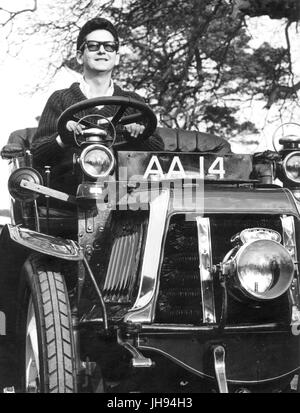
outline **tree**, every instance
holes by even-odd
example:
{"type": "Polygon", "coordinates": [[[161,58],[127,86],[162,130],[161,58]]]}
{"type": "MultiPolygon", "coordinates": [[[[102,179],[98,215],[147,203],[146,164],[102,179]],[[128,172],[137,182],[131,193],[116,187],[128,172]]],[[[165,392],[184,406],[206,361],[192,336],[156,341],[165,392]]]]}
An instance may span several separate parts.
{"type": "MultiPolygon", "coordinates": [[[[37,1],[31,10],[30,25],[19,31],[22,40],[32,36],[36,33],[50,35],[52,40],[52,53],[51,64],[55,71],[64,65],[79,70],[73,58],[75,42],[79,27],[89,18],[98,14],[105,15],[117,23],[122,41],[122,63],[118,75],[123,86],[137,90],[145,96],[160,118],[161,123],[168,126],[180,126],[186,128],[199,128],[229,136],[243,132],[252,133],[256,131],[255,125],[248,121],[240,122],[237,115],[241,102],[257,100],[263,100],[267,108],[273,107],[274,103],[297,100],[297,92],[300,88],[300,82],[295,82],[290,51],[289,31],[293,25],[298,8],[296,0],[257,0],[253,1],[235,0],[159,0],[106,0],[97,2],[88,0],[56,0],[55,5],[49,6],[48,12],[42,20],[38,15],[35,21],[32,14],[36,15],[37,1]],[[268,13],[271,17],[287,18],[285,31],[287,42],[286,47],[275,48],[266,43],[254,51],[249,44],[250,40],[245,13],[254,16],[268,13]],[[64,19],[53,18],[58,15],[63,15],[64,19]]],[[[18,17],[12,15],[10,22],[18,17]]]]}
{"type": "Polygon", "coordinates": [[[273,18],[279,19],[286,18],[290,21],[298,21],[300,18],[300,4],[298,0],[230,0],[230,2],[233,6],[235,11],[239,11],[252,17],[257,16],[267,15],[273,18]]]}

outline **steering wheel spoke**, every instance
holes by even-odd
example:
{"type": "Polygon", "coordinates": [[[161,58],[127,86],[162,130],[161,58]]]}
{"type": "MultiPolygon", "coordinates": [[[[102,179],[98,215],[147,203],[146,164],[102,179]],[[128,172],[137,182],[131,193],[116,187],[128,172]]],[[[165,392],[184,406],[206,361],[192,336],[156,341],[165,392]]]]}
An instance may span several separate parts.
{"type": "Polygon", "coordinates": [[[111,121],[114,126],[115,126],[119,123],[121,123],[121,120],[126,110],[126,107],[122,105],[118,108],[118,109],[114,116],[113,117],[111,121]]]}
{"type": "Polygon", "coordinates": [[[81,124],[89,128],[95,128],[96,125],[92,122],[89,121],[85,119],[81,119],[81,118],[75,115],[73,115],[71,120],[73,120],[78,123],[80,121],[81,124]]]}
{"type": "Polygon", "coordinates": [[[120,120],[120,124],[125,125],[137,122],[141,122],[145,119],[144,118],[141,112],[140,114],[136,113],[138,114],[133,114],[125,116],[120,120]]]}

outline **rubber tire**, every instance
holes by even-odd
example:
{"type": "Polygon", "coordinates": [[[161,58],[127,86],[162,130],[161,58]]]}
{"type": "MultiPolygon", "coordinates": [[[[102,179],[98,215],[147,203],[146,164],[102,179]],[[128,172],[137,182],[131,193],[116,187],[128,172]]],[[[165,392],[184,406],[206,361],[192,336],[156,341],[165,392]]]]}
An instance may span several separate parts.
{"type": "Polygon", "coordinates": [[[21,349],[20,371],[21,383],[21,391],[25,393],[25,349],[26,327],[29,299],[31,295],[34,308],[36,320],[39,353],[40,375],[40,393],[73,393],[77,391],[76,384],[75,349],[72,329],[71,312],[67,290],[64,278],[60,271],[61,265],[60,261],[49,257],[38,254],[31,254],[25,263],[22,272],[20,293],[21,305],[19,315],[19,326],[21,349]]]}

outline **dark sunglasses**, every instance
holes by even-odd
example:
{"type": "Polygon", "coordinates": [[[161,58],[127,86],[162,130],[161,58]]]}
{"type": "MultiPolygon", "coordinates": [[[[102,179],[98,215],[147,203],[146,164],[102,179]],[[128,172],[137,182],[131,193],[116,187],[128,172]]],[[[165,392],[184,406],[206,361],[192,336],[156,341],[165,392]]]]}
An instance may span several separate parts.
{"type": "Polygon", "coordinates": [[[82,45],[80,49],[80,50],[84,50],[83,49],[86,44],[87,49],[92,52],[96,52],[99,51],[101,46],[103,46],[104,50],[107,52],[115,52],[117,51],[119,46],[117,42],[112,42],[108,41],[104,42],[94,41],[85,41],[82,45]]]}

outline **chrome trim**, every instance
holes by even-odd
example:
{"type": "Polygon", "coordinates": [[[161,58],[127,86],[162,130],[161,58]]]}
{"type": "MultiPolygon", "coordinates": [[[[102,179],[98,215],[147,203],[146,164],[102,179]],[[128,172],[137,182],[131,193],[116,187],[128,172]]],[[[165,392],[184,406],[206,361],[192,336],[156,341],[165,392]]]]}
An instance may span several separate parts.
{"type": "Polygon", "coordinates": [[[225,354],[225,349],[222,345],[218,346],[213,349],[214,361],[214,367],[217,381],[220,393],[229,393],[227,383],[226,373],[225,354]]]}
{"type": "Polygon", "coordinates": [[[133,232],[118,234],[113,243],[103,289],[103,293],[105,302],[115,302],[115,301],[124,303],[129,301],[133,285],[135,281],[137,272],[137,263],[141,248],[141,240],[143,232],[143,225],[141,224],[138,226],[136,225],[133,232]]]}
{"type": "Polygon", "coordinates": [[[294,263],[295,274],[294,279],[289,290],[289,296],[290,302],[292,306],[291,321],[291,325],[300,323],[300,298],[299,275],[299,270],[298,266],[296,237],[294,220],[294,216],[282,216],[281,220],[283,232],[283,239],[282,241],[284,246],[288,251],[293,259],[294,263]]]}
{"type": "Polygon", "coordinates": [[[269,240],[277,241],[279,244],[281,241],[281,235],[276,231],[271,229],[258,227],[254,228],[247,228],[241,231],[239,235],[239,239],[243,244],[251,242],[259,239],[262,240],[262,239],[269,240]],[[277,238],[276,239],[268,238],[267,234],[272,235],[277,238]],[[248,239],[246,238],[249,237],[248,239]]]}
{"type": "Polygon", "coordinates": [[[36,230],[37,232],[41,232],[40,225],[38,209],[37,201],[36,198],[33,202],[34,206],[34,214],[35,218],[36,230]]]}
{"type": "Polygon", "coordinates": [[[87,320],[84,319],[79,321],[79,326],[84,325],[90,325],[88,324],[95,325],[99,325],[103,326],[103,318],[99,318],[95,319],[87,320]]]}
{"type": "Polygon", "coordinates": [[[129,351],[132,356],[132,360],[131,361],[132,367],[137,368],[149,368],[154,366],[154,363],[151,358],[144,357],[144,355],[135,347],[130,343],[126,341],[123,341],[123,340],[120,335],[120,331],[118,329],[117,334],[117,341],[119,345],[120,345],[128,351],[129,351]]]}
{"type": "Polygon", "coordinates": [[[296,260],[297,262],[296,247],[295,230],[294,221],[294,217],[292,216],[282,216],[281,219],[282,226],[283,232],[283,237],[282,241],[284,246],[288,251],[291,255],[295,263],[296,260]]]}
{"type": "Polygon", "coordinates": [[[141,273],[141,279],[137,298],[133,306],[129,311],[124,318],[124,322],[128,322],[149,323],[153,321],[154,313],[154,304],[153,300],[158,280],[159,269],[161,253],[170,198],[170,191],[167,189],[157,193],[157,196],[150,203],[150,208],[149,223],[147,233],[144,256],[141,273]]]}
{"type": "Polygon", "coordinates": [[[210,222],[209,218],[204,218],[199,215],[196,219],[198,238],[199,264],[202,300],[203,320],[204,323],[216,323],[215,305],[214,301],[213,278],[211,270],[212,266],[212,252],[211,245],[210,222]]]}
{"type": "Polygon", "coordinates": [[[291,286],[294,275],[294,262],[288,250],[281,244],[272,240],[263,240],[258,239],[242,245],[238,250],[233,257],[233,261],[234,265],[231,270],[232,279],[229,280],[230,285],[238,289],[246,296],[251,299],[260,300],[272,300],[277,298],[284,294],[291,286]],[[256,267],[260,274],[267,274],[268,271],[271,271],[269,264],[269,259],[273,260],[272,256],[275,257],[275,262],[279,265],[280,271],[280,275],[277,279],[273,278],[271,286],[260,293],[255,287],[253,288],[249,287],[243,278],[243,274],[246,274],[246,270],[254,265],[256,267]],[[255,262],[258,256],[260,260],[255,262]],[[268,257],[267,261],[264,257],[268,257]]]}
{"type": "Polygon", "coordinates": [[[300,155],[300,151],[293,151],[287,155],[283,161],[282,166],[287,179],[294,183],[299,184],[300,181],[291,177],[290,173],[287,172],[287,163],[289,160],[291,158],[296,155],[300,155]]]}
{"type": "Polygon", "coordinates": [[[103,145],[99,144],[94,144],[86,147],[82,152],[79,159],[79,163],[84,173],[88,176],[95,179],[100,178],[106,177],[111,173],[115,166],[115,159],[113,154],[108,148],[103,145]],[[87,172],[87,171],[85,167],[85,158],[88,152],[89,152],[97,149],[106,153],[110,159],[110,165],[107,171],[103,174],[94,174],[87,172]]]}
{"type": "Polygon", "coordinates": [[[9,235],[12,240],[32,250],[48,255],[57,257],[63,259],[77,261],[84,260],[83,252],[76,242],[72,240],[55,237],[34,231],[32,231],[26,228],[22,228],[8,224],[9,235]]]}
{"type": "Polygon", "coordinates": [[[9,386],[11,387],[4,387],[3,389],[3,393],[16,393],[15,388],[14,386],[9,386]]]}
{"type": "MultiPolygon", "coordinates": [[[[150,325],[140,325],[141,332],[146,334],[155,332],[164,333],[171,333],[177,335],[182,335],[198,333],[219,331],[219,325],[193,326],[189,325],[167,324],[152,324],[150,325]]],[[[286,326],[285,328],[281,325],[274,323],[266,323],[268,324],[250,325],[228,325],[224,327],[224,331],[229,333],[240,332],[254,332],[254,333],[262,331],[267,332],[265,331],[277,333],[279,332],[286,333],[290,333],[290,327],[286,326]]]]}

